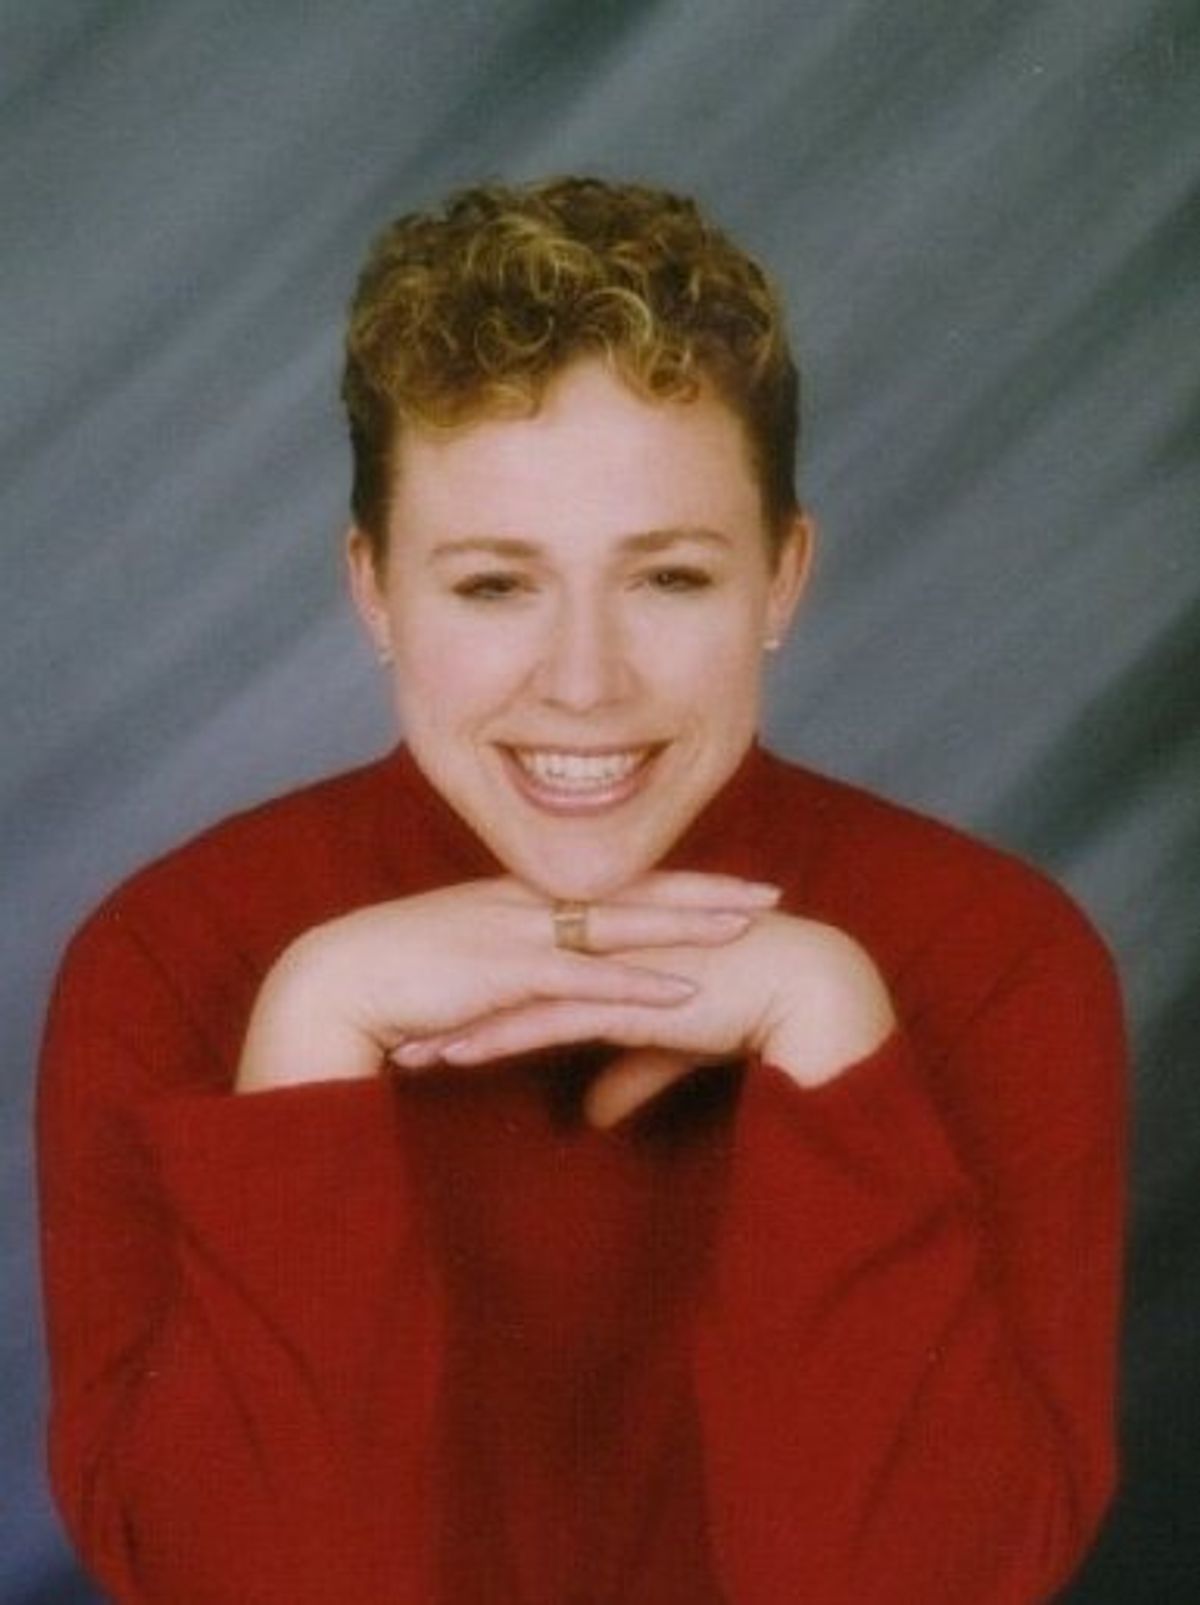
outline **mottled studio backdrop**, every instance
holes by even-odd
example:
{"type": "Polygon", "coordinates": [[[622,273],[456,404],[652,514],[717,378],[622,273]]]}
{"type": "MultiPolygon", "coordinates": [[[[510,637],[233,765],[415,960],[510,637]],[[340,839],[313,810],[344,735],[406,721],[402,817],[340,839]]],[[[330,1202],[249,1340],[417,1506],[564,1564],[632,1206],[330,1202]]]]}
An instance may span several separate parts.
{"type": "Polygon", "coordinates": [[[576,169],[647,178],[692,190],[770,262],[791,298],[809,384],[806,486],[827,535],[816,596],[773,684],[771,730],[782,749],[954,818],[1043,862],[1080,894],[1120,954],[1138,1041],[1137,1256],[1128,1309],[1125,1494],[1076,1598],[1119,1605],[1200,1598],[1200,1099],[1196,1093],[1200,930],[1200,530],[1197,462],[1199,21],[1194,0],[646,0],[0,0],[0,721],[2,942],[0,1597],[8,1605],[91,1600],[60,1540],[40,1471],[43,1406],[27,1130],[34,1046],[51,969],[66,932],[102,891],[137,862],[234,805],[374,752],[390,735],[375,670],[340,596],[337,547],[348,476],[335,400],[339,318],[365,239],[384,218],[468,178],[576,169]]]}

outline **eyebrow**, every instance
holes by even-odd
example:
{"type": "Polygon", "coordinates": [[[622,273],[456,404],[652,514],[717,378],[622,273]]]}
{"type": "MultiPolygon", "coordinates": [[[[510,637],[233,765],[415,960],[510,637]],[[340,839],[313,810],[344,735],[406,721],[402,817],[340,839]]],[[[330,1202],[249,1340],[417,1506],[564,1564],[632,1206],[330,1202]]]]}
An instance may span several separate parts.
{"type": "MultiPolygon", "coordinates": [[[[618,543],[622,550],[638,555],[658,553],[680,543],[701,544],[727,550],[733,545],[729,537],[718,531],[700,526],[682,526],[654,529],[629,535],[618,543]]],[[[468,536],[438,543],[431,551],[431,558],[435,560],[462,555],[481,554],[517,560],[531,560],[541,556],[542,549],[537,543],[520,538],[492,536],[468,536]]]]}

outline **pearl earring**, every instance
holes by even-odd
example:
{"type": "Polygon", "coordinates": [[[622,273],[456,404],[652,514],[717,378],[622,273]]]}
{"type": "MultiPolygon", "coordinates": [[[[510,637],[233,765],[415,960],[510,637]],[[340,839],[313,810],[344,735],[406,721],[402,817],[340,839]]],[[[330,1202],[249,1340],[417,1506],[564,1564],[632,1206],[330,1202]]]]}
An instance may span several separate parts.
{"type": "Polygon", "coordinates": [[[772,635],[765,638],[763,644],[765,652],[777,652],[782,644],[779,636],[772,635]]]}

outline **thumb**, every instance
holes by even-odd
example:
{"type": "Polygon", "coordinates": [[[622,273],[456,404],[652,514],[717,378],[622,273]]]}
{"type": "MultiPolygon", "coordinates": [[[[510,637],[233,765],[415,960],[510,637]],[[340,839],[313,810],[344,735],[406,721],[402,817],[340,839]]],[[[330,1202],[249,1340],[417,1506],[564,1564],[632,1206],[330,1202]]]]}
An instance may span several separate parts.
{"type": "Polygon", "coordinates": [[[656,1048],[638,1048],[624,1052],[593,1081],[584,1100],[584,1114],[590,1125],[607,1130],[622,1121],[679,1079],[696,1068],[694,1061],[684,1054],[656,1048]]]}

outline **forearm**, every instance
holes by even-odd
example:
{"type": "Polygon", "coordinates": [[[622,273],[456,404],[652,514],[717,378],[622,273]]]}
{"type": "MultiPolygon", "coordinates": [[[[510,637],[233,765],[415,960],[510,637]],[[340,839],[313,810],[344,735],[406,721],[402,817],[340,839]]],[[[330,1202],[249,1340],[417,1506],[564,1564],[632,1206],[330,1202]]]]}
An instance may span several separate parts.
{"type": "MultiPolygon", "coordinates": [[[[800,1094],[772,1070],[752,1070],[747,1084],[711,1301],[699,1334],[696,1367],[716,1535],[727,1587],[741,1605],[766,1605],[779,1597],[767,1580],[789,1579],[820,1605],[962,1605],[1031,1605],[1062,1584],[1090,1539],[1112,1486],[1111,1359],[1114,1287],[1080,1284],[1058,1342],[1077,1353],[1038,1357],[1023,1343],[998,1286],[980,1207],[895,1040],[839,1085],[800,1094]],[[1055,1364],[1064,1359],[1088,1375],[1089,1398],[1068,1400],[1055,1383],[1055,1364]]],[[[1058,1180],[1063,1202],[1079,1210],[1113,1190],[1105,1153],[1058,1180]]]]}
{"type": "Polygon", "coordinates": [[[222,1605],[243,1600],[282,1605],[340,1597],[344,1585],[363,1601],[425,1601],[425,1490],[441,1311],[405,1182],[389,1086],[367,1084],[291,1089],[247,1101],[222,1095],[161,1100],[142,1122],[175,1223],[175,1274],[141,1309],[128,1311],[132,1339],[117,1356],[88,1351],[88,1310],[74,1308],[59,1321],[53,1442],[55,1488],[87,1564],[119,1600],[222,1605]]]}

